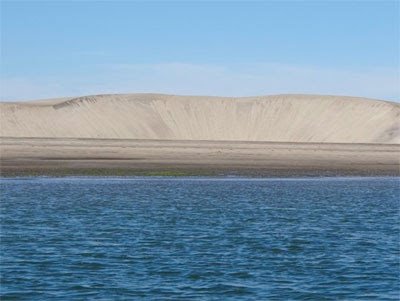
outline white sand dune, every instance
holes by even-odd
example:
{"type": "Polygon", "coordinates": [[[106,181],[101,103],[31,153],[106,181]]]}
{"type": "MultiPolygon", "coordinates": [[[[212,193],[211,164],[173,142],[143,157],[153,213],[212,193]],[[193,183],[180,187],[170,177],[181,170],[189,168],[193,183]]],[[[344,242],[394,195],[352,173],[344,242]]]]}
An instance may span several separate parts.
{"type": "Polygon", "coordinates": [[[239,98],[180,96],[153,94],[128,94],[126,95],[102,95],[65,99],[19,103],[0,103],[1,121],[0,136],[7,137],[96,138],[179,140],[206,140],[300,142],[351,143],[365,143],[400,144],[400,105],[396,103],[362,98],[331,96],[303,95],[285,95],[239,98]]]}

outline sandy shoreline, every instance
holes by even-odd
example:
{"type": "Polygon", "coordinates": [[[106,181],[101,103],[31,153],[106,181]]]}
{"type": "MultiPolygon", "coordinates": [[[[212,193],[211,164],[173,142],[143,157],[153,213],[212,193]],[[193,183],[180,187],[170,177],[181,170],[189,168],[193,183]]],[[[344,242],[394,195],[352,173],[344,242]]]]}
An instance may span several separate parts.
{"type": "Polygon", "coordinates": [[[102,176],[159,175],[234,175],[264,177],[320,176],[384,176],[399,175],[400,147],[399,104],[385,101],[344,96],[302,95],[295,94],[245,97],[186,96],[155,94],[114,94],[110,95],[97,95],[19,103],[0,103],[0,160],[2,176],[27,175],[98,175],[102,176]]]}
{"type": "Polygon", "coordinates": [[[192,141],[143,140],[117,139],[70,139],[48,138],[7,138],[1,137],[0,156],[1,176],[48,175],[62,176],[67,175],[178,175],[235,175],[268,177],[283,176],[386,176],[400,175],[400,145],[390,144],[300,143],[264,142],[192,141]]]}

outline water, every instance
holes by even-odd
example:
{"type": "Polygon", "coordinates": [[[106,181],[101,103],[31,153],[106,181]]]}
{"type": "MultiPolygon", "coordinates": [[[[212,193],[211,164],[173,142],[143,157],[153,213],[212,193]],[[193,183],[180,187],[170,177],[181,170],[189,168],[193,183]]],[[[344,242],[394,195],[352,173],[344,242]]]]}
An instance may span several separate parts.
{"type": "Polygon", "coordinates": [[[269,180],[237,179],[128,179],[60,178],[1,179],[1,300],[262,300],[398,300],[400,289],[399,178],[346,179],[285,179],[269,180]]]}

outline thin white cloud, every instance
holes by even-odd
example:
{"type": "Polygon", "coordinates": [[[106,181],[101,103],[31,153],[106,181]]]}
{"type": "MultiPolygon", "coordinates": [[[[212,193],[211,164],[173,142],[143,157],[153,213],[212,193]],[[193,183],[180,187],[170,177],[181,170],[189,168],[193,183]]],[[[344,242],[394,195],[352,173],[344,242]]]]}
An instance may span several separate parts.
{"type": "Polygon", "coordinates": [[[1,100],[21,100],[108,93],[124,93],[147,92],[196,95],[242,96],[293,93],[304,93],[358,96],[398,101],[400,97],[400,90],[399,86],[400,78],[399,71],[395,68],[359,70],[347,70],[333,69],[309,66],[295,66],[272,63],[221,65],[177,63],[143,64],[125,64],[103,65],[85,74],[74,74],[57,78],[2,78],[1,83],[1,100]]]}

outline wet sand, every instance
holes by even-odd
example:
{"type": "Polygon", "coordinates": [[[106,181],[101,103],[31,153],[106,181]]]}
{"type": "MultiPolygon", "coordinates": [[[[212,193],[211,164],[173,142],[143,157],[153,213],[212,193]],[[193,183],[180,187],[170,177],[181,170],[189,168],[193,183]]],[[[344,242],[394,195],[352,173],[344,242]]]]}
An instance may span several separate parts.
{"type": "Polygon", "coordinates": [[[285,143],[279,142],[199,141],[147,140],[123,139],[87,139],[45,138],[2,138],[0,149],[1,176],[52,175],[56,176],[73,175],[102,175],[106,176],[133,175],[226,175],[257,176],[267,177],[282,176],[286,177],[299,176],[386,176],[400,175],[400,144],[358,144],[336,143],[285,143]]]}

